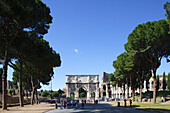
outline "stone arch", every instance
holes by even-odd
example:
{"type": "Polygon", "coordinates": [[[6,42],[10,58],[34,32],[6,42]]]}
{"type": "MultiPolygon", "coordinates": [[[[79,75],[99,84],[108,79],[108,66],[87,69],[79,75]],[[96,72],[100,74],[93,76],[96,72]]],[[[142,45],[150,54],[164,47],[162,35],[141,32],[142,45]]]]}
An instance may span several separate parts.
{"type": "Polygon", "coordinates": [[[80,87],[79,90],[79,98],[87,98],[87,89],[86,91],[85,87],[80,87]]]}
{"type": "Polygon", "coordinates": [[[87,91],[88,89],[86,85],[87,84],[79,84],[77,88],[79,89],[82,88],[87,91]]]}
{"type": "Polygon", "coordinates": [[[109,98],[111,98],[112,97],[111,92],[110,90],[109,92],[109,98]]]}
{"type": "Polygon", "coordinates": [[[106,92],[103,92],[103,96],[105,97],[106,96],[106,92]]]}
{"type": "Polygon", "coordinates": [[[95,92],[92,92],[91,94],[91,98],[95,98],[95,92]]]}
{"type": "Polygon", "coordinates": [[[106,90],[106,85],[103,85],[103,90],[106,90]]]}
{"type": "Polygon", "coordinates": [[[66,97],[70,98],[70,92],[74,92],[75,96],[75,99],[79,99],[79,89],[82,88],[87,91],[87,99],[90,99],[91,98],[91,94],[89,93],[95,92],[95,99],[99,99],[99,78],[98,80],[99,76],[98,78],[99,75],[66,75],[66,97]]]}

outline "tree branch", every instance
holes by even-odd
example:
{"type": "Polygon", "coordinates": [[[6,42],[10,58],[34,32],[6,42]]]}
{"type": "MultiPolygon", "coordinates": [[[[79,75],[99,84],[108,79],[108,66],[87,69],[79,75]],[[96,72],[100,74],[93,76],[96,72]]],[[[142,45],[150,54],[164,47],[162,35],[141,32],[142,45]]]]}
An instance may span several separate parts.
{"type": "Polygon", "coordinates": [[[10,61],[11,64],[8,65],[14,69],[20,72],[21,70],[15,64],[10,61]],[[11,65],[12,64],[12,65],[11,65]]]}
{"type": "Polygon", "coordinates": [[[3,62],[4,61],[0,59],[0,61],[4,67],[5,63],[3,62]]]}

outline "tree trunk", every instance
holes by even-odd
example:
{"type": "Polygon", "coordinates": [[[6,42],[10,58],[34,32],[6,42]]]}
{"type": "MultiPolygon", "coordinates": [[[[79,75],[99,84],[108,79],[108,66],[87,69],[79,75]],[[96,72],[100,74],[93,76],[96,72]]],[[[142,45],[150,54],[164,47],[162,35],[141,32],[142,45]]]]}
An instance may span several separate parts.
{"type": "Polygon", "coordinates": [[[123,101],[125,98],[125,84],[123,84],[123,92],[122,97],[123,95],[123,101]]]}
{"type": "Polygon", "coordinates": [[[8,62],[8,56],[7,45],[6,48],[4,59],[3,69],[2,80],[2,109],[5,110],[7,109],[7,76],[8,62]]]}
{"type": "Polygon", "coordinates": [[[130,76],[130,81],[132,93],[132,100],[134,103],[135,99],[135,90],[133,82],[132,76],[130,76]]]}
{"type": "Polygon", "coordinates": [[[132,88],[132,100],[134,103],[135,99],[135,90],[136,89],[132,88]]]}
{"type": "Polygon", "coordinates": [[[142,86],[143,82],[141,80],[140,82],[140,102],[142,102],[142,86]]]}
{"type": "Polygon", "coordinates": [[[36,100],[36,104],[40,103],[39,102],[37,91],[37,88],[35,91],[36,100]]]}
{"type": "Polygon", "coordinates": [[[21,61],[20,63],[20,67],[21,71],[20,69],[19,82],[19,98],[20,106],[23,107],[23,97],[22,84],[22,71],[23,67],[21,61]]]}
{"type": "Polygon", "coordinates": [[[26,96],[28,100],[28,90],[26,90],[26,96]]]}
{"type": "Polygon", "coordinates": [[[35,89],[33,81],[33,77],[31,75],[31,83],[32,87],[31,98],[31,105],[35,104],[34,103],[34,97],[35,89]]]}
{"type": "Polygon", "coordinates": [[[144,72],[143,70],[142,73],[140,83],[140,100],[142,103],[142,95],[143,83],[143,78],[145,73],[144,72]]]}
{"type": "Polygon", "coordinates": [[[33,86],[31,94],[31,105],[35,104],[34,103],[34,97],[35,91],[35,87],[33,86]]]}
{"type": "Polygon", "coordinates": [[[126,79],[127,81],[127,92],[126,97],[128,101],[129,99],[129,83],[128,79],[126,79]]]}
{"type": "Polygon", "coordinates": [[[154,83],[154,87],[153,98],[153,103],[156,103],[156,92],[157,84],[156,75],[156,71],[153,71],[154,76],[153,74],[154,83]]]}

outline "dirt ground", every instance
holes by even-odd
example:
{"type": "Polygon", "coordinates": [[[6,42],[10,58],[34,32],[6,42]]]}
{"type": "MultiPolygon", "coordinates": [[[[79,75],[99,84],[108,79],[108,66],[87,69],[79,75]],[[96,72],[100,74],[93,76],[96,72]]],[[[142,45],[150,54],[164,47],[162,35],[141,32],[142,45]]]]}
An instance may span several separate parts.
{"type": "Polygon", "coordinates": [[[42,103],[38,105],[26,105],[23,107],[18,107],[20,106],[16,107],[8,107],[8,110],[1,110],[0,113],[43,113],[50,110],[55,109],[55,105],[54,104],[50,104],[42,103]]]}

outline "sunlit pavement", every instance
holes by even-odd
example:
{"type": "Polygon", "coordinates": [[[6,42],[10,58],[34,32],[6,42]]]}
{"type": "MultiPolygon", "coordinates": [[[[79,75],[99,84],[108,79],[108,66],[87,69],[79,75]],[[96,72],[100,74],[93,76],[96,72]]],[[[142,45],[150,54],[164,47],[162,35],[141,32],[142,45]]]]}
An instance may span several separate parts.
{"type": "Polygon", "coordinates": [[[58,109],[52,110],[44,113],[149,113],[149,112],[138,110],[131,109],[129,108],[121,107],[117,107],[102,103],[98,104],[87,103],[87,105],[86,103],[83,109],[81,106],[81,104],[79,104],[78,108],[74,108],[74,107],[69,109],[65,108],[67,109],[61,109],[59,106],[58,109]]]}

